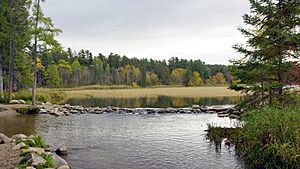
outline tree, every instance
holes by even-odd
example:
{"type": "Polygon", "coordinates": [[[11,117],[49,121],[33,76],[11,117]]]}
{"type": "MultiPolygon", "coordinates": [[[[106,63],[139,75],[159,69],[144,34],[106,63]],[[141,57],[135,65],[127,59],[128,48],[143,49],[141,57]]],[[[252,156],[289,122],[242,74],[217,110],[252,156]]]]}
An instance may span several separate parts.
{"type": "Polygon", "coordinates": [[[1,98],[4,98],[4,86],[3,81],[4,77],[3,70],[3,62],[4,64],[3,51],[4,53],[3,49],[8,41],[9,31],[9,24],[7,19],[5,16],[6,13],[8,13],[8,5],[7,1],[0,1],[0,92],[1,98]]]}
{"type": "Polygon", "coordinates": [[[223,73],[219,72],[217,74],[209,79],[209,83],[213,85],[219,85],[226,84],[227,83],[224,77],[223,73]]]}
{"type": "Polygon", "coordinates": [[[51,66],[47,67],[45,74],[46,74],[46,83],[48,87],[60,87],[61,85],[61,81],[57,65],[49,65],[51,66]]]}
{"type": "Polygon", "coordinates": [[[73,78],[75,82],[76,86],[78,86],[80,79],[79,81],[80,74],[80,70],[81,72],[82,68],[80,64],[78,59],[75,59],[71,66],[73,71],[73,78]]]}
{"type": "Polygon", "coordinates": [[[11,100],[12,98],[11,94],[12,92],[13,76],[13,61],[14,57],[13,42],[13,4],[12,0],[8,1],[10,2],[10,42],[9,49],[10,53],[9,57],[10,55],[9,64],[9,69],[8,86],[8,99],[11,100]]]}
{"type": "Polygon", "coordinates": [[[184,85],[185,77],[186,71],[187,73],[186,69],[178,68],[176,69],[174,69],[171,74],[171,76],[173,84],[180,85],[184,85]]]}
{"type": "MultiPolygon", "coordinates": [[[[53,38],[62,30],[54,28],[51,18],[47,17],[45,17],[42,11],[40,5],[40,1],[45,2],[45,0],[36,0],[33,4],[33,13],[32,22],[34,26],[33,27],[33,41],[34,39],[33,50],[34,68],[33,72],[34,75],[32,91],[32,105],[36,107],[36,93],[37,73],[37,46],[40,41],[40,49],[44,51],[47,51],[49,47],[58,46],[59,46],[59,43],[53,38]]],[[[39,52],[42,53],[42,51],[39,52]]]]}
{"type": "Polygon", "coordinates": [[[248,25],[249,29],[240,28],[241,33],[248,39],[246,45],[235,45],[234,48],[238,52],[244,55],[244,57],[238,60],[231,61],[232,64],[231,71],[233,75],[240,79],[240,82],[231,85],[231,89],[244,91],[252,93],[251,103],[264,103],[271,102],[278,99],[281,104],[284,100],[284,87],[287,85],[284,79],[288,74],[292,66],[290,61],[295,59],[299,61],[300,33],[299,35],[300,12],[299,8],[300,4],[300,0],[250,0],[251,8],[251,13],[244,15],[243,19],[245,24],[248,25]]]}
{"type": "Polygon", "coordinates": [[[110,68],[109,64],[106,64],[105,70],[104,83],[106,85],[110,83],[110,76],[111,76],[110,72],[110,68]]]}
{"type": "Polygon", "coordinates": [[[195,71],[194,71],[191,78],[190,78],[189,82],[189,86],[193,86],[196,87],[200,86],[203,82],[201,78],[199,73],[195,71]]]}
{"type": "Polygon", "coordinates": [[[99,84],[102,83],[103,76],[104,72],[103,67],[103,63],[101,59],[99,58],[101,57],[95,57],[93,60],[94,77],[95,83],[95,84],[99,84]]]}

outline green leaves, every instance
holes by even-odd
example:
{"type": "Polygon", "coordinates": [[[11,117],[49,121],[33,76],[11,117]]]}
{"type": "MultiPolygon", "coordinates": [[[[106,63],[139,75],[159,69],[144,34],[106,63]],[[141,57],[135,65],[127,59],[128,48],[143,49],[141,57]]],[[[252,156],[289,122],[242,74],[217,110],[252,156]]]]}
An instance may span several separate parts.
{"type": "Polygon", "coordinates": [[[233,48],[239,53],[244,55],[244,59],[234,60],[230,62],[232,63],[231,70],[232,74],[241,80],[231,89],[243,90],[247,92],[250,88],[255,93],[262,96],[261,98],[261,102],[265,102],[267,98],[270,101],[274,99],[278,99],[282,100],[284,95],[284,86],[289,84],[284,78],[289,76],[291,60],[296,58],[299,62],[299,50],[300,46],[299,35],[300,12],[299,8],[300,4],[300,0],[294,0],[290,1],[286,0],[250,0],[251,8],[251,13],[243,16],[244,22],[247,26],[247,29],[243,28],[238,29],[248,39],[246,45],[235,45],[233,48]],[[244,84],[248,87],[244,89],[236,86],[244,84]],[[262,97],[267,95],[270,97],[262,97]]]}

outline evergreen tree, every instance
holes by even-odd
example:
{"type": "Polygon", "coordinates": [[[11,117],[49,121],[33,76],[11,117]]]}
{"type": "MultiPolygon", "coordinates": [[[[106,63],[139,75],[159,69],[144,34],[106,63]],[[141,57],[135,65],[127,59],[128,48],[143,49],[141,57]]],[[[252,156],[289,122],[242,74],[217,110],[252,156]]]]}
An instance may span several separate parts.
{"type": "Polygon", "coordinates": [[[232,74],[240,79],[239,83],[231,85],[232,89],[253,93],[252,103],[270,101],[277,99],[282,103],[284,98],[284,87],[287,85],[284,80],[292,66],[290,61],[294,59],[299,60],[300,34],[299,35],[300,12],[299,8],[300,4],[300,0],[250,0],[251,8],[251,13],[244,15],[243,19],[246,25],[251,28],[247,29],[240,28],[240,30],[245,37],[248,38],[246,45],[235,45],[234,48],[240,53],[245,56],[241,59],[232,61],[233,65],[231,68],[232,74]]]}

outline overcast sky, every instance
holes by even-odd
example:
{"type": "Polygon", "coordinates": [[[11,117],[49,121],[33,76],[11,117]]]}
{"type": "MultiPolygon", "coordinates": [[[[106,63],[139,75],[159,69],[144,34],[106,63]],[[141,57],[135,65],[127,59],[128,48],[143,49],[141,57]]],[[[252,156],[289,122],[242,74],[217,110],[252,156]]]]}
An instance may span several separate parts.
{"type": "Polygon", "coordinates": [[[95,55],[101,53],[106,55],[111,52],[130,57],[161,59],[168,59],[173,56],[189,59],[199,59],[211,64],[228,64],[228,60],[238,56],[232,48],[235,43],[244,42],[243,38],[237,30],[237,26],[242,26],[242,15],[249,10],[248,0],[47,0],[43,6],[45,14],[53,19],[55,26],[60,28],[64,31],[58,38],[65,48],[70,47],[75,50],[88,49],[95,55]]]}

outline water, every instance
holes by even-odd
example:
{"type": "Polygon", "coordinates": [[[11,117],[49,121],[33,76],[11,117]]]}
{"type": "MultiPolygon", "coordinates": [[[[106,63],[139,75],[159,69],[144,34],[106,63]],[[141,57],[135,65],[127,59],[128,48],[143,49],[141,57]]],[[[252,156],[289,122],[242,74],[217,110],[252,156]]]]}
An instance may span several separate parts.
{"type": "Polygon", "coordinates": [[[216,152],[214,146],[209,144],[205,138],[204,131],[207,127],[207,123],[212,123],[223,126],[234,126],[236,121],[225,118],[218,118],[216,114],[183,114],[155,115],[103,114],[99,115],[88,114],[84,115],[73,115],[69,117],[56,117],[48,115],[30,116],[19,115],[15,116],[0,116],[0,131],[10,135],[18,133],[24,133],[28,135],[38,133],[44,136],[49,144],[54,148],[60,145],[65,145],[69,148],[70,153],[66,158],[74,169],[90,169],[113,168],[118,169],[129,168],[133,169],[156,168],[185,168],[224,169],[243,168],[242,162],[237,159],[233,150],[224,148],[220,151],[216,152]]]}
{"type": "Polygon", "coordinates": [[[176,108],[185,107],[190,107],[194,104],[209,106],[216,105],[229,105],[227,104],[233,105],[238,103],[244,98],[242,97],[237,96],[229,97],[203,97],[199,98],[185,97],[175,97],[163,96],[159,96],[157,97],[153,97],[131,98],[73,98],[69,99],[66,103],[73,105],[82,105],[86,107],[104,107],[113,105],[114,106],[126,108],[134,108],[138,107],[145,108],[145,107],[150,108],[163,108],[172,107],[176,108]]]}

